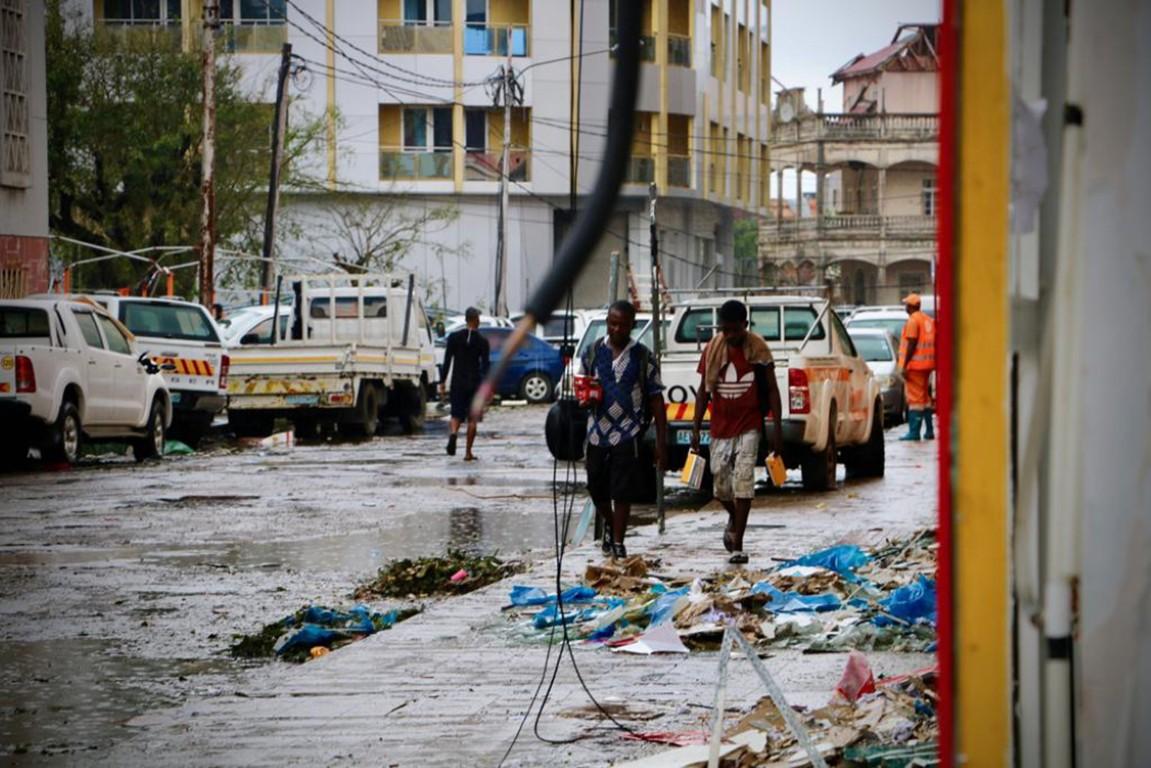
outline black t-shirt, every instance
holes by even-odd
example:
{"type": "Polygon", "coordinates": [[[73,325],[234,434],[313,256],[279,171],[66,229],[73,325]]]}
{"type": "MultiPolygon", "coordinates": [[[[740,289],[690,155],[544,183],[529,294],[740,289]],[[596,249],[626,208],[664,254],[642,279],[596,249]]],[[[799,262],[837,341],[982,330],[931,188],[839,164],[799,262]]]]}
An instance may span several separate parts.
{"type": "Polygon", "coordinates": [[[463,328],[449,335],[447,339],[441,379],[445,381],[450,370],[452,389],[473,389],[477,387],[487,372],[490,362],[490,344],[480,331],[463,328]]]}

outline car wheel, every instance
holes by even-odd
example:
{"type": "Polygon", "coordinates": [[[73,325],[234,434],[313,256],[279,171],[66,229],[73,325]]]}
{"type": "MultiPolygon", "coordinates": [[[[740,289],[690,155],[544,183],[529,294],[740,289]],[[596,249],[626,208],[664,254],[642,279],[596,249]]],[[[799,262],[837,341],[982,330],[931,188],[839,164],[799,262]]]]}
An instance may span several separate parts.
{"type": "Polygon", "coordinates": [[[379,391],[374,384],[367,382],[362,384],[354,421],[348,424],[349,432],[356,435],[369,437],[374,436],[379,425],[379,418],[380,398],[379,391]]]}
{"type": "Polygon", "coordinates": [[[141,463],[145,460],[162,456],[164,451],[165,434],[163,406],[159,400],[154,400],[151,409],[144,436],[133,441],[133,448],[136,461],[141,463]]]}
{"type": "Polygon", "coordinates": [[[825,448],[818,453],[811,451],[802,463],[801,467],[803,487],[808,490],[823,491],[834,489],[836,485],[837,450],[835,440],[836,409],[834,403],[829,411],[828,422],[828,434],[825,448]]]}
{"type": "Polygon", "coordinates": [[[399,410],[398,417],[402,430],[407,434],[413,434],[423,430],[425,422],[427,406],[427,388],[422,383],[415,385],[407,384],[400,386],[397,391],[399,401],[399,410]]]}
{"type": "Polygon", "coordinates": [[[550,378],[544,373],[536,371],[528,374],[521,382],[520,389],[521,397],[531,403],[540,403],[549,402],[552,397],[552,386],[550,378]]]}
{"type": "Polygon", "coordinates": [[[78,410],[73,402],[66,401],[62,405],[56,421],[50,429],[48,443],[45,450],[46,458],[52,461],[74,464],[78,459],[82,437],[82,428],[78,410]]]}

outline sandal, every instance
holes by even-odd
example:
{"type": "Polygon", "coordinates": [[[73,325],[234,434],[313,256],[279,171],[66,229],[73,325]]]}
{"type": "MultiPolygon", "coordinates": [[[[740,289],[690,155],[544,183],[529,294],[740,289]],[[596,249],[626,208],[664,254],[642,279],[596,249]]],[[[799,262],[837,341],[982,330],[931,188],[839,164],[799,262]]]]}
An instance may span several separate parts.
{"type": "Polygon", "coordinates": [[[742,565],[747,564],[749,560],[748,555],[741,551],[737,551],[732,553],[728,561],[731,564],[742,565]]]}
{"type": "Polygon", "coordinates": [[[626,546],[622,543],[612,543],[612,558],[619,560],[626,559],[627,555],[626,546]]]}

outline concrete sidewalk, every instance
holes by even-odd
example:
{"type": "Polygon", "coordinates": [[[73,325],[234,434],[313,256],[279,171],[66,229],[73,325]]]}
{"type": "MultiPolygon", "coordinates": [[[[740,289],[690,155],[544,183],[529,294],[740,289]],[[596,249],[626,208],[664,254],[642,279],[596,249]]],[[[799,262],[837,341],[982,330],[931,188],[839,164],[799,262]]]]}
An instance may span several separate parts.
{"type": "MultiPolygon", "coordinates": [[[[96,761],[119,765],[408,765],[496,766],[510,743],[540,678],[546,647],[519,639],[502,611],[512,583],[554,587],[554,560],[540,560],[525,574],[462,597],[430,603],[424,613],[389,630],[302,666],[275,664],[255,669],[240,690],[212,691],[179,707],[133,719],[127,726],[136,733],[108,753],[92,755],[96,761]]],[[[837,491],[814,496],[790,488],[758,497],[746,543],[754,568],[838,542],[876,543],[935,523],[935,450],[933,444],[900,444],[888,439],[888,476],[885,480],[841,483],[837,491]]],[[[643,657],[575,646],[575,655],[585,682],[601,703],[627,706],[620,718],[631,727],[653,731],[700,728],[707,721],[717,673],[717,653],[643,657]]],[[[538,731],[551,740],[581,737],[572,744],[552,745],[538,739],[529,720],[506,765],[601,765],[666,749],[627,739],[607,721],[601,721],[565,659],[538,731]]],[[[628,551],[662,558],[661,572],[700,576],[727,567],[720,539],[725,515],[707,506],[702,511],[672,516],[662,537],[651,525],[633,531],[628,551]]],[[[793,703],[818,704],[825,702],[841,674],[846,654],[804,655],[799,650],[777,650],[765,663],[793,703]]],[[[728,690],[729,708],[747,708],[761,697],[759,682],[745,662],[733,660],[728,690]]],[[[898,674],[932,664],[930,654],[868,653],[875,674],[898,674]]],[[[589,561],[600,561],[598,547],[586,545],[564,559],[564,582],[577,583],[589,561]]]]}

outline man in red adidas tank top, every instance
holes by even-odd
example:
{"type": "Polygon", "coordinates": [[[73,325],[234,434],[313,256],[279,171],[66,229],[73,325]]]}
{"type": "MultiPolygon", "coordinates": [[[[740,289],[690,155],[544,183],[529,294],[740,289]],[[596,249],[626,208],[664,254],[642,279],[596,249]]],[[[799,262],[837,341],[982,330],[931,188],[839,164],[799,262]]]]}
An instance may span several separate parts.
{"type": "Polygon", "coordinates": [[[715,496],[727,510],[730,518],[724,534],[724,546],[731,554],[729,562],[736,564],[748,563],[748,557],[743,551],[743,540],[754,494],[754,478],[765,413],[770,410],[773,415],[775,430],[773,448],[778,455],[782,455],[781,407],[771,351],[762,337],[747,330],[747,307],[739,301],[729,300],[719,308],[719,332],[706,346],[697,369],[701,376],[695,407],[692,448],[698,452],[703,415],[710,404],[710,462],[715,496]]]}

